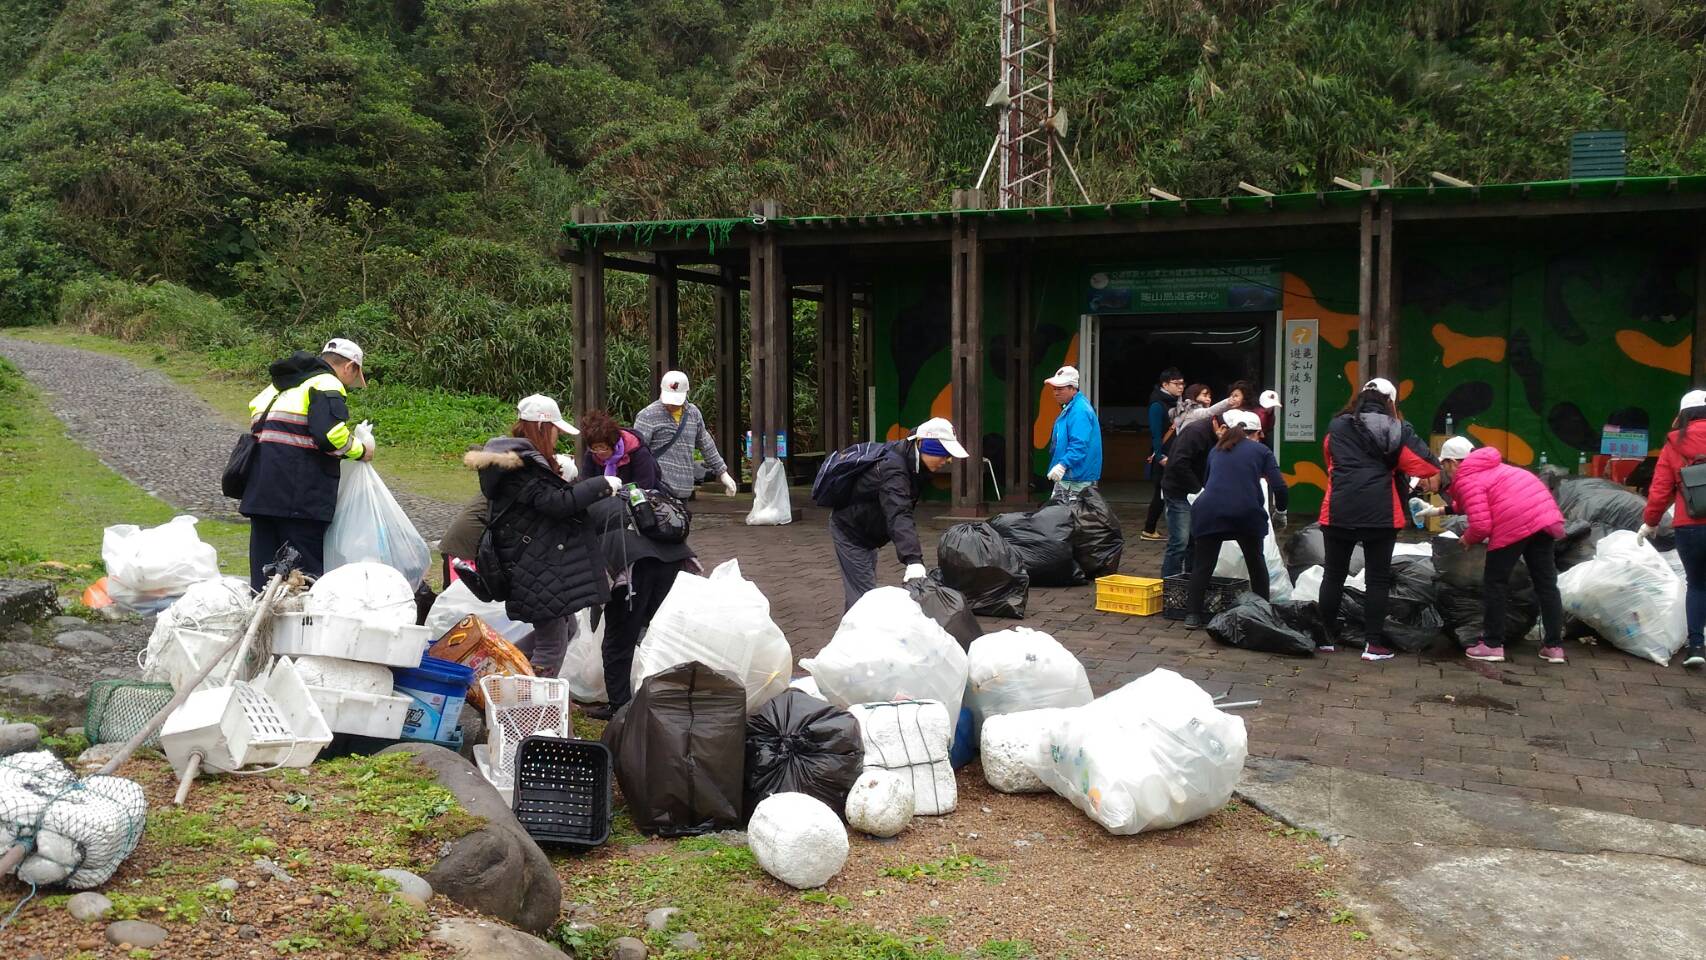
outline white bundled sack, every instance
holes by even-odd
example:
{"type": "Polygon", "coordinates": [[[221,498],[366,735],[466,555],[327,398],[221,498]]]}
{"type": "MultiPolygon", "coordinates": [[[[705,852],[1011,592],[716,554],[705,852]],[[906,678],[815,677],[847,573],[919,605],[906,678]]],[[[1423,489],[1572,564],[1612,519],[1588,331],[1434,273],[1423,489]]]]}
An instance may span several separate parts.
{"type": "Polygon", "coordinates": [[[782,525],[790,523],[792,518],[791,503],[785,470],[780,460],[772,458],[763,461],[756,473],[753,485],[753,505],[745,521],[747,525],[782,525]]]}
{"type": "Polygon", "coordinates": [[[864,595],[845,615],[829,645],[815,658],[802,661],[829,702],[847,709],[854,704],[910,699],[940,701],[954,718],[958,717],[967,682],[967,656],[948,632],[924,612],[905,588],[883,586],[864,595]]]}
{"type": "Polygon", "coordinates": [[[1290,599],[1295,602],[1318,602],[1322,583],[1324,576],[1324,566],[1314,564],[1301,572],[1296,579],[1290,599]]]}
{"type": "MultiPolygon", "coordinates": [[[[325,536],[324,548],[326,569],[330,571],[347,564],[365,561],[387,564],[401,572],[412,588],[420,583],[431,561],[430,549],[399,505],[371,463],[346,459],[341,462],[341,476],[333,518],[325,536]]],[[[372,443],[371,426],[364,421],[355,431],[357,438],[365,444],[372,443]]]]}
{"type": "Polygon", "coordinates": [[[376,562],[354,562],[329,570],[312,585],[303,601],[303,612],[317,616],[334,615],[357,619],[370,628],[388,631],[415,624],[417,614],[413,588],[402,572],[387,564],[376,562]]]}
{"type": "Polygon", "coordinates": [[[531,624],[512,620],[507,616],[505,603],[501,601],[485,602],[478,600],[462,580],[458,579],[436,598],[428,614],[425,625],[435,639],[440,638],[468,615],[476,615],[489,627],[505,639],[514,643],[526,637],[533,629],[531,624]]]}
{"type": "Polygon", "coordinates": [[[681,572],[653,619],[633,658],[632,689],[639,690],[642,680],[682,663],[697,661],[740,680],[747,693],[747,708],[749,715],[785,689],[792,674],[792,653],[785,637],[770,617],[770,603],[757,585],[741,576],[738,560],[729,560],[715,568],[708,578],[681,572]]]}
{"type": "Polygon", "coordinates": [[[73,889],[86,889],[106,884],[141,838],[148,806],[142,788],[132,781],[112,776],[92,776],[81,781],[50,751],[35,751],[0,758],[0,851],[8,849],[19,836],[33,836],[34,846],[16,869],[17,880],[41,886],[59,883],[73,889]]]}
{"type": "MultiPolygon", "coordinates": [[[[1270,520],[1263,541],[1263,555],[1269,578],[1269,599],[1274,602],[1284,602],[1293,598],[1293,585],[1278,545],[1274,529],[1270,520]]],[[[1213,574],[1217,576],[1248,580],[1248,570],[1241,550],[1236,542],[1228,540],[1222,546],[1213,574]]],[[[1263,502],[1268,502],[1268,484],[1262,480],[1263,502]]]]}
{"type": "Polygon", "coordinates": [[[747,829],[748,843],[759,865],[777,879],[798,889],[819,887],[828,882],[845,864],[849,850],[846,831],[836,813],[819,799],[796,791],[772,794],[757,804],[747,829]]]}
{"type": "Polygon", "coordinates": [[[1665,665],[1686,642],[1684,582],[1652,544],[1632,531],[1617,531],[1606,535],[1595,547],[1595,558],[1563,572],[1557,580],[1565,612],[1578,618],[1601,637],[1628,653],[1665,665]]]}
{"type": "Polygon", "coordinates": [[[558,677],[568,682],[572,699],[578,702],[592,704],[608,702],[608,698],[602,654],[602,644],[605,622],[602,618],[596,630],[591,626],[590,610],[581,610],[575,616],[575,633],[571,638],[558,677]]]}
{"type": "Polygon", "coordinates": [[[1075,707],[1090,703],[1094,697],[1085,669],[1075,656],[1050,635],[1024,626],[984,635],[972,642],[968,655],[968,697],[974,720],[980,724],[993,716],[1052,707],[1075,707]]]}
{"type": "Polygon", "coordinates": [[[1062,709],[1036,709],[989,717],[982,726],[980,741],[980,756],[983,773],[990,786],[1003,793],[1027,793],[1046,792],[1049,788],[1035,772],[1049,762],[1048,747],[1051,732],[1066,711],[1062,709]]]}
{"type": "Polygon", "coordinates": [[[865,753],[865,766],[893,771],[909,779],[914,799],[914,813],[927,816],[944,815],[952,812],[957,804],[957,784],[950,759],[950,748],[953,726],[943,705],[936,700],[854,704],[846,709],[859,721],[865,753]]]}
{"type": "Polygon", "coordinates": [[[146,647],[139,659],[143,680],[163,681],[169,678],[160,660],[162,652],[170,643],[178,630],[189,630],[218,635],[228,635],[244,627],[254,606],[255,598],[246,581],[233,577],[224,577],[201,581],[191,585],[184,593],[158,616],[146,647]]]}
{"type": "Polygon", "coordinates": [[[1055,792],[1068,799],[1112,833],[1121,835],[1178,826],[1211,813],[1229,801],[1247,755],[1247,736],[1242,719],[1216,709],[1211,696],[1194,683],[1169,670],[1158,669],[1085,706],[1062,712],[1047,741],[1048,761],[1037,773],[1055,792]]]}
{"type": "Polygon", "coordinates": [[[216,548],[200,540],[195,528],[197,517],[181,515],[164,524],[146,529],[128,523],[106,527],[103,533],[102,556],[107,576],[107,592],[114,602],[142,613],[157,613],[186,592],[192,584],[220,577],[216,548]]]}
{"type": "Polygon", "coordinates": [[[846,819],[849,825],[868,834],[881,838],[894,837],[904,830],[913,817],[915,801],[911,776],[876,767],[867,767],[850,790],[845,807],[846,819]]]}

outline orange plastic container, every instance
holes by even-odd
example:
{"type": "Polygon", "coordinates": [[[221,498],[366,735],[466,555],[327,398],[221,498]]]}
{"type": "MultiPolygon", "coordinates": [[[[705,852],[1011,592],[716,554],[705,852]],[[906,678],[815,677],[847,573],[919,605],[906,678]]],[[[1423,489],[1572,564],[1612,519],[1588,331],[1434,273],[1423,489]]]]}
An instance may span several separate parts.
{"type": "Polygon", "coordinates": [[[505,639],[475,615],[469,615],[460,621],[430,646],[427,652],[429,656],[462,664],[475,670],[475,678],[466,697],[469,704],[482,711],[486,706],[480,684],[482,678],[493,675],[534,676],[530,663],[517,647],[505,639]]]}

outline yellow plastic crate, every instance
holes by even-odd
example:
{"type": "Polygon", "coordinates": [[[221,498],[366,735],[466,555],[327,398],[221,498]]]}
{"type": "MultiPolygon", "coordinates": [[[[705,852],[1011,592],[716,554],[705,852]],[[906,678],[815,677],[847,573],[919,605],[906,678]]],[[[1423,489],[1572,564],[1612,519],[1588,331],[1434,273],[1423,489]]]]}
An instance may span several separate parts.
{"type": "Polygon", "coordinates": [[[1116,575],[1097,578],[1096,610],[1106,612],[1146,616],[1161,613],[1163,605],[1163,583],[1161,579],[1116,575]]]}

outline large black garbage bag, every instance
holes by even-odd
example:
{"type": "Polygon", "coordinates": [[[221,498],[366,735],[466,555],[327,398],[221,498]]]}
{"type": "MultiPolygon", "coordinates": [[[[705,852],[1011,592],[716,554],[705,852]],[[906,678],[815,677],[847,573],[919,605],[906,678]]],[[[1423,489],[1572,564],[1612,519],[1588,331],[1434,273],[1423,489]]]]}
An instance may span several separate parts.
{"type": "MultiPolygon", "coordinates": [[[[1302,572],[1313,566],[1325,566],[1324,538],[1319,522],[1308,525],[1287,537],[1281,548],[1284,563],[1294,583],[1302,572]]],[[[1347,574],[1353,576],[1363,568],[1365,562],[1361,544],[1354,547],[1347,574]]]]}
{"type": "Polygon", "coordinates": [[[963,593],[974,614],[1019,619],[1024,617],[1030,579],[1020,559],[1002,536],[988,523],[974,522],[953,525],[943,534],[938,547],[936,572],[942,583],[963,593]]]}
{"type": "Polygon", "coordinates": [[[1075,493],[1063,494],[1050,503],[1063,503],[1071,509],[1072,525],[1069,540],[1075,561],[1084,573],[1093,578],[1117,572],[1122,559],[1124,542],[1123,532],[1117,516],[1097,488],[1091,487],[1075,493]]]}
{"type": "Polygon", "coordinates": [[[1577,520],[1566,522],[1564,537],[1555,544],[1555,565],[1560,572],[1594,559],[1597,543],[1611,530],[1605,526],[1577,520]]]}
{"type": "Polygon", "coordinates": [[[848,712],[792,687],[766,703],[746,721],[744,818],[749,819],[758,802],[778,792],[801,792],[820,800],[838,813],[844,810],[848,793],[863,771],[864,749],[859,722],[848,712]]]}
{"type": "Polygon", "coordinates": [[[602,740],[611,751],[616,775],[636,827],[643,831],[672,837],[740,827],[742,820],[746,726],[746,692],[739,681],[696,661],[680,664],[645,679],[631,701],[620,710],[606,728],[602,740]]]}
{"type": "Polygon", "coordinates": [[[1074,558],[1071,544],[1072,524],[1072,509],[1064,504],[1050,504],[1030,513],[1008,513],[995,516],[989,522],[1019,557],[1030,579],[1031,585],[1046,587],[1075,586],[1086,582],[1084,574],[1074,558]]]}
{"type": "Polygon", "coordinates": [[[1273,604],[1254,593],[1240,594],[1235,604],[1213,617],[1208,624],[1208,632],[1216,642],[1253,651],[1295,656],[1312,656],[1318,646],[1320,618],[1314,602],[1273,604]]]}
{"type": "Polygon", "coordinates": [[[965,649],[983,633],[963,594],[935,579],[908,581],[905,586],[912,597],[929,617],[937,622],[965,649]]]}
{"type": "MultiPolygon", "coordinates": [[[[1431,558],[1416,556],[1394,557],[1392,564],[1393,583],[1388,596],[1387,615],[1383,636],[1387,647],[1409,653],[1417,653],[1429,649],[1442,635],[1444,624],[1436,605],[1435,572],[1431,558]]],[[[1364,611],[1366,596],[1364,590],[1348,587],[1344,590],[1341,611],[1347,626],[1359,631],[1365,630],[1364,611]]]]}
{"type": "MultiPolygon", "coordinates": [[[[1563,473],[1557,468],[1548,468],[1540,474],[1553,490],[1566,521],[1580,520],[1612,530],[1636,530],[1641,526],[1646,499],[1624,486],[1603,477],[1581,477],[1563,473]]],[[[1655,547],[1661,551],[1674,549],[1674,532],[1670,518],[1661,520],[1653,540],[1655,547]]]]}
{"type": "MultiPolygon", "coordinates": [[[[1438,609],[1447,630],[1464,649],[1472,646],[1483,637],[1483,589],[1487,550],[1484,543],[1465,549],[1458,538],[1435,537],[1432,543],[1438,609]]],[[[1494,645],[1504,642],[1514,642],[1526,636],[1538,620],[1538,602],[1525,562],[1519,561],[1511,574],[1503,636],[1490,638],[1494,645]]]]}

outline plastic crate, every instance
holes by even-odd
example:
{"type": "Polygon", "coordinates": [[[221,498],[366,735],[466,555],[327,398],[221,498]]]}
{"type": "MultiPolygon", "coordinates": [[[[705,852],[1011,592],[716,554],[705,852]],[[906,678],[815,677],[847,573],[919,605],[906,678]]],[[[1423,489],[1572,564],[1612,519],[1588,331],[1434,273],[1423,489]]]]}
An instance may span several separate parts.
{"type": "Polygon", "coordinates": [[[590,847],[601,845],[609,838],[612,801],[610,751],[601,742],[531,735],[521,741],[516,751],[513,811],[521,825],[536,840],[590,847]]]}
{"type": "Polygon", "coordinates": [[[1157,614],[1162,610],[1163,581],[1159,579],[1138,577],[1115,574],[1096,579],[1096,609],[1105,612],[1146,616],[1157,614]]]}
{"type": "MultiPolygon", "coordinates": [[[[1238,596],[1250,589],[1247,579],[1211,576],[1205,596],[1205,620],[1233,605],[1238,596]]],[[[1163,616],[1169,620],[1183,620],[1189,612],[1189,574],[1179,574],[1163,580],[1163,616]]]]}
{"type": "Polygon", "coordinates": [[[418,665],[432,638],[428,628],[410,625],[387,629],[368,626],[355,617],[332,614],[285,613],[275,616],[272,637],[272,653],[280,655],[327,657],[400,667],[413,667],[418,665]]]}

